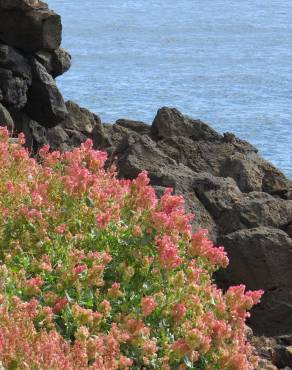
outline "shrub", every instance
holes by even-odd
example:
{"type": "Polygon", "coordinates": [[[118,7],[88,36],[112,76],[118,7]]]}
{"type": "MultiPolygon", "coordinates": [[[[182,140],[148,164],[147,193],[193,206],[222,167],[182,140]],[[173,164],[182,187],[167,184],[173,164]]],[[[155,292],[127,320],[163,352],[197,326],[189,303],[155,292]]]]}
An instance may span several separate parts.
{"type": "Polygon", "coordinates": [[[50,152],[48,147],[41,148],[38,162],[30,157],[26,149],[22,147],[25,138],[20,134],[19,143],[10,143],[8,132],[1,127],[0,136],[0,292],[0,361],[5,369],[96,369],[100,370],[129,369],[223,369],[246,370],[255,368],[257,359],[246,339],[245,320],[251,307],[259,301],[262,292],[245,292],[245,286],[232,287],[224,294],[213,282],[212,275],[218,268],[227,266],[228,259],[222,247],[216,247],[209,241],[205,229],[192,234],[190,223],[192,216],[185,213],[183,197],[172,194],[169,188],[159,201],[144,171],[133,181],[117,179],[114,167],[105,171],[106,153],[92,150],[92,144],[89,140],[71,152],[50,152]]]}

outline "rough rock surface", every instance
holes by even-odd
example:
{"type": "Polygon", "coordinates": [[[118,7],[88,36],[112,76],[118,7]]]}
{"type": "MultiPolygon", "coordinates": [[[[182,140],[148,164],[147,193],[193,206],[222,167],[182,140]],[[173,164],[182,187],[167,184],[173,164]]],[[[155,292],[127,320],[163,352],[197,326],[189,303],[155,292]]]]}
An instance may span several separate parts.
{"type": "Polygon", "coordinates": [[[47,127],[53,127],[64,120],[68,112],[65,103],[61,94],[57,87],[54,79],[47,71],[45,67],[35,59],[31,59],[32,75],[32,83],[27,94],[28,101],[25,108],[26,112],[35,120],[47,127]]]}
{"type": "Polygon", "coordinates": [[[277,169],[258,155],[255,147],[230,133],[220,134],[201,121],[189,118],[173,108],[160,108],[152,124],[120,118],[115,124],[103,124],[98,116],[70,101],[65,104],[54,78],[68,70],[71,63],[71,56],[60,47],[61,35],[60,17],[48,9],[46,4],[38,0],[0,0],[0,125],[5,124],[12,130],[25,132],[28,146],[35,152],[43,145],[49,144],[53,150],[65,151],[79,145],[89,137],[93,140],[95,148],[108,151],[108,164],[116,163],[121,177],[134,178],[141,171],[147,168],[152,184],[160,196],[168,186],[176,192],[185,196],[187,209],[196,215],[193,226],[207,228],[212,239],[218,244],[224,244],[230,258],[230,265],[228,269],[220,271],[215,278],[224,289],[232,284],[244,283],[250,289],[262,289],[266,291],[262,303],[255,308],[249,323],[258,337],[252,337],[262,358],[259,370],[291,367],[292,325],[292,201],[291,182],[277,169]],[[16,21],[22,26],[14,27],[16,21]]]}
{"type": "Polygon", "coordinates": [[[17,0],[0,0],[0,40],[23,51],[34,52],[41,50],[56,50],[60,45],[62,28],[60,16],[48,9],[47,5],[41,1],[17,0]]]}
{"type": "Polygon", "coordinates": [[[63,48],[59,48],[50,52],[48,51],[40,51],[36,53],[36,57],[39,62],[45,67],[48,73],[52,75],[53,79],[54,78],[63,74],[70,69],[71,63],[71,58],[70,54],[66,52],[63,48]]]}
{"type": "MultiPolygon", "coordinates": [[[[68,113],[62,96],[58,89],[54,79],[68,70],[71,64],[71,56],[60,47],[62,26],[60,16],[51,11],[46,4],[38,0],[0,0],[0,102],[13,115],[14,111],[26,113],[34,120],[46,127],[52,127],[63,121],[68,113]]],[[[7,122],[10,127],[12,122],[7,122]]]]}
{"type": "Polygon", "coordinates": [[[0,126],[7,126],[10,132],[13,132],[14,130],[14,123],[12,118],[8,110],[0,103],[0,126]]]}

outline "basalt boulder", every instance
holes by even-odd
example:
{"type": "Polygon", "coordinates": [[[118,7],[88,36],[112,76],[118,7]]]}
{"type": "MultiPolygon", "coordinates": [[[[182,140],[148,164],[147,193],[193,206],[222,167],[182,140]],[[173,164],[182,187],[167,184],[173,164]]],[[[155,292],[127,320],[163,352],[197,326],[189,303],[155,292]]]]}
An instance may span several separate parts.
{"type": "Polygon", "coordinates": [[[159,139],[164,139],[170,137],[176,137],[180,136],[189,137],[195,140],[210,140],[215,141],[221,139],[221,135],[200,120],[194,120],[181,114],[178,110],[174,108],[171,109],[164,107],[159,109],[157,114],[153,122],[151,129],[151,134],[159,139]]]}
{"type": "Polygon", "coordinates": [[[256,330],[257,334],[274,335],[279,335],[287,333],[291,333],[292,321],[291,309],[292,287],[292,271],[291,267],[292,261],[292,240],[285,232],[277,228],[261,226],[249,229],[242,229],[220,237],[219,242],[223,244],[228,254],[230,260],[230,264],[228,268],[220,271],[217,275],[217,279],[225,289],[230,285],[244,284],[250,289],[264,289],[265,291],[261,304],[255,307],[252,314],[250,322],[256,330]]]}
{"type": "Polygon", "coordinates": [[[19,76],[15,76],[11,70],[0,67],[0,78],[1,98],[0,100],[4,106],[20,109],[24,108],[27,102],[27,93],[30,85],[30,81],[26,79],[19,76]]]}
{"type": "Polygon", "coordinates": [[[53,79],[63,74],[69,70],[71,66],[71,55],[62,48],[58,48],[58,49],[51,51],[40,51],[36,53],[36,57],[39,62],[45,67],[48,73],[52,75],[53,79]]]}
{"type": "Polygon", "coordinates": [[[46,71],[45,67],[34,58],[32,58],[31,63],[33,79],[32,77],[32,83],[28,91],[27,105],[26,105],[25,109],[28,115],[34,120],[48,128],[53,127],[64,121],[68,113],[64,100],[52,76],[46,71]]]}
{"type": "Polygon", "coordinates": [[[60,45],[62,28],[60,16],[54,12],[48,9],[47,5],[41,1],[17,0],[0,0],[0,40],[11,46],[18,48],[27,52],[35,52],[41,50],[56,50],[60,45]]]}
{"type": "Polygon", "coordinates": [[[71,101],[66,102],[66,107],[69,113],[66,118],[62,123],[62,125],[65,129],[72,130],[76,130],[82,132],[86,134],[91,134],[96,125],[101,129],[102,129],[101,121],[99,117],[88,110],[80,107],[75,103],[71,101]]]}
{"type": "Polygon", "coordinates": [[[6,44],[0,43],[0,67],[8,70],[12,72],[14,76],[19,77],[26,79],[30,84],[32,76],[30,64],[28,59],[20,52],[16,49],[6,44]]]}
{"type": "Polygon", "coordinates": [[[21,11],[26,12],[37,8],[40,9],[46,9],[48,8],[47,4],[39,0],[0,0],[0,7],[4,9],[12,9],[21,11]]]}
{"type": "Polygon", "coordinates": [[[11,116],[11,115],[7,109],[0,103],[0,125],[3,126],[7,126],[10,132],[13,132],[14,126],[14,122],[11,116]]]}

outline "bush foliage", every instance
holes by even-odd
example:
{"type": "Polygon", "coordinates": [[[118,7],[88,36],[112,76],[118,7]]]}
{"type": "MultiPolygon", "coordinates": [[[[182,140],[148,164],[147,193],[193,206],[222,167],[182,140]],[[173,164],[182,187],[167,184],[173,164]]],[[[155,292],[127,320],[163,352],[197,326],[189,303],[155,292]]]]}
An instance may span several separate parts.
{"type": "Polygon", "coordinates": [[[18,143],[10,143],[7,129],[1,128],[0,135],[0,362],[5,369],[94,369],[103,370],[126,369],[164,369],[247,370],[256,368],[257,359],[246,339],[245,320],[251,307],[259,301],[262,292],[245,292],[245,286],[232,287],[224,294],[213,282],[212,275],[218,268],[227,266],[228,259],[222,247],[216,247],[209,241],[205,229],[192,234],[190,223],[192,216],[185,213],[183,197],[172,195],[171,188],[158,200],[145,171],[132,181],[117,179],[114,167],[105,171],[106,154],[92,149],[92,143],[88,140],[81,147],[65,153],[50,152],[48,147],[41,148],[38,161],[31,158],[23,146],[24,138],[21,134],[18,143]]]}

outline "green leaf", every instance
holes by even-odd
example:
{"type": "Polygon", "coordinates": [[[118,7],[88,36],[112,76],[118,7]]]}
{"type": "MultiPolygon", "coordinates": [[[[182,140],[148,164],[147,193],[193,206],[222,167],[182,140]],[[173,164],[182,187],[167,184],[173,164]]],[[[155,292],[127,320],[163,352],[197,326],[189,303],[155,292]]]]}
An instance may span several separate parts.
{"type": "Polygon", "coordinates": [[[86,197],[85,202],[88,207],[93,208],[95,207],[95,205],[91,198],[90,197],[86,197]]]}
{"type": "Polygon", "coordinates": [[[69,295],[67,291],[65,289],[65,295],[69,303],[70,301],[70,304],[73,300],[69,295]]]}
{"type": "Polygon", "coordinates": [[[194,366],[192,361],[186,356],[184,358],[184,362],[187,367],[191,369],[195,368],[192,366],[194,366]]]}

